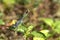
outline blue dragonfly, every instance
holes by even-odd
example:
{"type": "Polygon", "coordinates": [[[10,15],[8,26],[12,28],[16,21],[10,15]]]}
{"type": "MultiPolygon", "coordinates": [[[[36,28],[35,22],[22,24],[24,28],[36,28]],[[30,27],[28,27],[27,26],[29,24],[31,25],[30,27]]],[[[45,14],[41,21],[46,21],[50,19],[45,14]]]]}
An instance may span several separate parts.
{"type": "Polygon", "coordinates": [[[20,19],[19,17],[19,19],[15,24],[10,27],[10,29],[12,29],[18,27],[18,25],[23,23],[23,19],[28,15],[29,9],[28,11],[26,10],[22,16],[20,19]]]}

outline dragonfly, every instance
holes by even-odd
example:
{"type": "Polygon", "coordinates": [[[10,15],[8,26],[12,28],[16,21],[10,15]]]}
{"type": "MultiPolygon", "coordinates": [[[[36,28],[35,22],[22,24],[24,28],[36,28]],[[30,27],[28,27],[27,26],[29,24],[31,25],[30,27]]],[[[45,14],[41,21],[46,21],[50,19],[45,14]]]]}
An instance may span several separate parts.
{"type": "Polygon", "coordinates": [[[26,10],[21,18],[19,18],[19,19],[15,24],[10,27],[10,29],[18,27],[18,25],[23,23],[23,19],[29,15],[27,14],[31,11],[27,10],[26,10]]]}

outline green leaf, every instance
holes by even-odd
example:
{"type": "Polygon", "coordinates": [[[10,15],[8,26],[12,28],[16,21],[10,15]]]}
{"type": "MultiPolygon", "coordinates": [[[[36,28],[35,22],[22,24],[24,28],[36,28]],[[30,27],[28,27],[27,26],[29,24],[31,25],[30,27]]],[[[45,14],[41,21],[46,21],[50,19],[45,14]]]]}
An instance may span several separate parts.
{"type": "Polygon", "coordinates": [[[31,2],[31,0],[24,0],[24,4],[27,5],[25,4],[30,4],[31,2]]]}
{"type": "Polygon", "coordinates": [[[59,23],[60,25],[60,20],[56,20],[54,24],[56,27],[59,23]]]}
{"type": "Polygon", "coordinates": [[[49,35],[49,30],[42,30],[39,32],[42,32],[47,38],[49,35]]]}
{"type": "Polygon", "coordinates": [[[38,37],[33,37],[33,40],[46,40],[44,38],[38,37]]]}
{"type": "Polygon", "coordinates": [[[0,25],[4,25],[5,24],[3,20],[1,18],[0,20],[0,25]]]}
{"type": "Polygon", "coordinates": [[[43,21],[48,25],[52,27],[54,23],[52,19],[47,18],[43,18],[43,21]]]}
{"type": "Polygon", "coordinates": [[[30,34],[30,31],[35,27],[32,25],[28,27],[26,32],[24,36],[26,36],[30,34]]]}
{"type": "Polygon", "coordinates": [[[35,27],[32,25],[28,27],[28,31],[30,31],[35,27]]]}
{"type": "Polygon", "coordinates": [[[40,37],[44,38],[43,34],[39,33],[35,31],[34,31],[30,33],[32,34],[32,35],[36,37],[40,37]]]}
{"type": "Polygon", "coordinates": [[[21,32],[25,32],[27,29],[25,26],[21,25],[19,26],[14,30],[21,32]]]}
{"type": "Polygon", "coordinates": [[[59,24],[55,27],[54,31],[58,33],[60,33],[60,24],[59,24]]]}
{"type": "Polygon", "coordinates": [[[0,17],[4,15],[4,14],[0,12],[0,17]]]}
{"type": "Polygon", "coordinates": [[[15,0],[4,0],[2,1],[6,4],[14,4],[15,2],[15,0]]]}
{"type": "Polygon", "coordinates": [[[34,0],[33,6],[35,7],[39,6],[40,3],[42,3],[42,0],[34,0]]]}

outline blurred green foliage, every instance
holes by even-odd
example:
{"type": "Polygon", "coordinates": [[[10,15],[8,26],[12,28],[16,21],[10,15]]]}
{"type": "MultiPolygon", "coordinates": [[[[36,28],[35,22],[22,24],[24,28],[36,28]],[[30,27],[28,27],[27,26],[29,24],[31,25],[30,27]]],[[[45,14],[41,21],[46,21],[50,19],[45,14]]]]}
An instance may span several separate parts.
{"type": "Polygon", "coordinates": [[[4,21],[1,19],[0,20],[0,25],[5,25],[4,21]]]}
{"type": "MultiPolygon", "coordinates": [[[[33,40],[45,40],[51,36],[53,36],[54,33],[60,34],[60,20],[56,20],[51,18],[42,18],[39,20],[43,22],[41,23],[45,23],[45,26],[44,24],[39,24],[43,26],[43,28],[42,30],[37,31],[37,28],[36,30],[32,30],[36,27],[34,24],[29,24],[31,25],[27,26],[25,24],[23,25],[24,24],[20,24],[14,29],[13,30],[17,32],[20,32],[25,35],[22,35],[26,38],[28,38],[29,35],[33,35],[33,40]],[[49,28],[50,27],[51,27],[50,31],[49,29],[44,29],[44,26],[45,28],[47,24],[49,28]],[[49,32],[51,32],[51,28],[52,29],[52,33],[49,32]]],[[[25,5],[29,5],[32,4],[34,8],[32,9],[36,8],[37,8],[37,7],[41,2],[42,4],[42,0],[3,0],[4,5],[10,5],[18,3],[25,6],[25,5]]],[[[0,25],[4,25],[5,24],[3,20],[4,19],[0,19],[0,25]]],[[[58,0],[59,1],[56,0],[52,0],[55,2],[60,3],[60,1],[58,0]]],[[[0,13],[0,17],[3,16],[3,13],[0,13]]],[[[45,12],[45,10],[41,10],[43,11],[41,13],[45,12]]],[[[60,36],[59,38],[56,40],[60,40],[60,36]]],[[[1,3],[2,0],[0,0],[1,3]]],[[[41,28],[40,25],[39,27],[41,28]]],[[[30,10],[32,11],[34,10],[30,10]]],[[[25,14],[25,16],[26,16],[26,15],[25,14]]]]}
{"type": "MultiPolygon", "coordinates": [[[[42,39],[40,40],[44,40],[52,35],[53,37],[53,33],[52,34],[48,33],[51,31],[49,30],[42,30],[39,32],[35,31],[37,30],[32,31],[34,27],[35,28],[36,27],[32,25],[28,27],[21,25],[19,26],[18,27],[15,31],[18,31],[24,33],[24,37],[26,37],[26,39],[29,35],[33,35],[33,40],[37,39],[36,40],[42,39]],[[36,38],[35,39],[35,37],[36,37],[36,38]]],[[[55,22],[53,22],[53,19],[45,18],[44,18],[41,20],[51,27],[53,32],[55,33],[56,33],[60,34],[60,21],[55,20],[55,22]]],[[[45,26],[44,25],[44,27],[45,27],[45,26]]]]}
{"type": "Polygon", "coordinates": [[[3,0],[4,4],[11,5],[9,4],[14,4],[15,2],[15,0],[3,0]]]}

